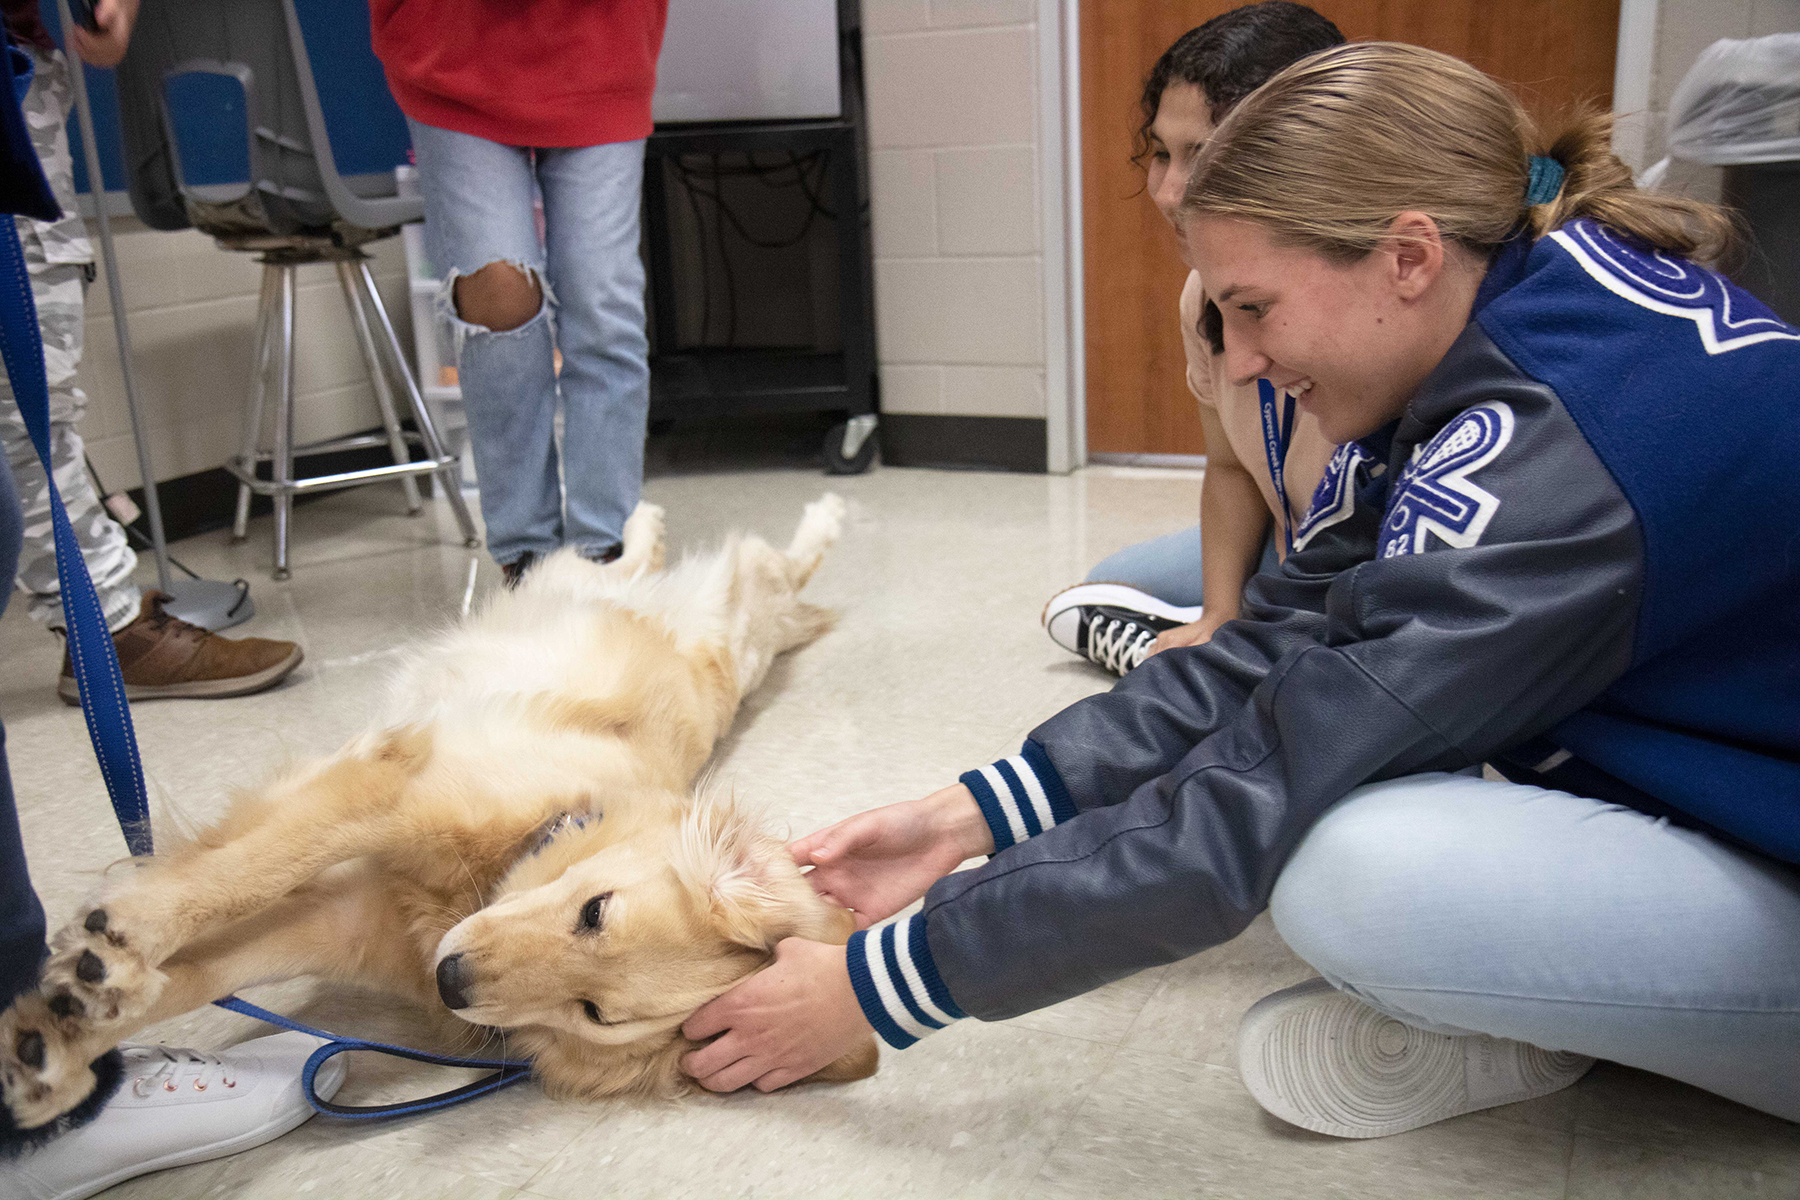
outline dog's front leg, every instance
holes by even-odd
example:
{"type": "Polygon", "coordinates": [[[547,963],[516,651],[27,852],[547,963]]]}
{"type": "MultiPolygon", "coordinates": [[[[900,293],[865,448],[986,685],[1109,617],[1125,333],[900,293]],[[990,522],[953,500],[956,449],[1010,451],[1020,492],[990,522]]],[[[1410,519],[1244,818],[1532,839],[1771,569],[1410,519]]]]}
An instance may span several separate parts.
{"type": "Polygon", "coordinates": [[[167,984],[163,963],[193,940],[263,911],[332,865],[400,844],[412,833],[403,795],[430,755],[428,735],[410,729],[371,740],[241,806],[191,847],[133,869],[112,891],[56,934],[36,992],[19,997],[0,1018],[0,1094],[19,1127],[37,1127],[79,1103],[94,1086],[88,1064],[147,1021],[167,984]]]}
{"type": "MultiPolygon", "coordinates": [[[[161,966],[167,981],[157,1002],[144,1019],[146,1026],[173,1017],[245,988],[306,975],[392,995],[430,1010],[443,1011],[435,986],[431,959],[438,937],[454,923],[448,909],[439,924],[424,929],[417,916],[422,907],[439,908],[434,903],[419,904],[416,886],[390,876],[379,866],[367,862],[347,865],[303,887],[257,914],[187,944],[161,966]]],[[[446,1015],[448,1027],[470,1027],[446,1015]]]]}

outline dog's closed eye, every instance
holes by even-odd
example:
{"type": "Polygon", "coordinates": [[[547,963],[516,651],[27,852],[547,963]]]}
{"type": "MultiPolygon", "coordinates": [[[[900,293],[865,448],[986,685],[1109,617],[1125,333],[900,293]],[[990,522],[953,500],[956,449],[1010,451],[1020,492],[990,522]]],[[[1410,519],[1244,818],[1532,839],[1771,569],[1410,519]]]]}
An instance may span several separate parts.
{"type": "Polygon", "coordinates": [[[581,909],[578,921],[578,931],[595,931],[601,928],[604,919],[605,909],[613,893],[608,892],[590,898],[581,909]]]}

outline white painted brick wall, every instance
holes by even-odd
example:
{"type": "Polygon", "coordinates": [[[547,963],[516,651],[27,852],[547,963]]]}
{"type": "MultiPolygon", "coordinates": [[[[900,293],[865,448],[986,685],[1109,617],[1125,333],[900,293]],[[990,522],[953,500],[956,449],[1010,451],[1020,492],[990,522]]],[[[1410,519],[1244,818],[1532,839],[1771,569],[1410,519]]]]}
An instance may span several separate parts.
{"type": "MultiPolygon", "coordinates": [[[[133,342],[141,408],[156,474],[165,480],[219,466],[240,447],[243,409],[251,382],[254,332],[262,269],[252,255],[221,250],[199,232],[155,232],[130,219],[115,219],[113,225],[133,342]]],[[[301,269],[296,297],[296,438],[303,443],[379,425],[379,417],[334,270],[326,264],[301,269]]],[[[105,279],[101,276],[89,290],[81,382],[90,404],[81,428],[97,471],[111,490],[140,483],[105,279]]],[[[374,245],[372,271],[403,344],[410,348],[410,317],[400,240],[396,237],[374,245]]]]}
{"type": "Polygon", "coordinates": [[[885,411],[903,413],[1045,417],[1045,310],[1038,170],[1036,4],[1031,0],[864,0],[865,83],[868,99],[878,345],[885,411]]]}

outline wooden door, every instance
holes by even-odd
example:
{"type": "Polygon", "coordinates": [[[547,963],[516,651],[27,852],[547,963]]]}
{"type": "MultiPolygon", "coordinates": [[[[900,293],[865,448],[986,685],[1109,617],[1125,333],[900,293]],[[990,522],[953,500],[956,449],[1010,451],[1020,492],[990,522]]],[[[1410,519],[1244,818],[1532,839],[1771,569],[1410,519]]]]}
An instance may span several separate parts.
{"type": "MultiPolygon", "coordinates": [[[[1174,236],[1143,190],[1143,175],[1128,161],[1143,78],[1160,54],[1184,31],[1239,5],[1239,0],[1080,0],[1081,117],[1087,384],[1086,388],[1088,452],[1201,455],[1205,446],[1194,404],[1185,387],[1176,306],[1185,271],[1176,254],[1174,236]]],[[[1312,0],[1311,6],[1332,20],[1351,40],[1392,40],[1419,44],[1458,56],[1513,86],[1533,114],[1546,115],[1582,99],[1610,107],[1620,0],[1312,0]]]]}

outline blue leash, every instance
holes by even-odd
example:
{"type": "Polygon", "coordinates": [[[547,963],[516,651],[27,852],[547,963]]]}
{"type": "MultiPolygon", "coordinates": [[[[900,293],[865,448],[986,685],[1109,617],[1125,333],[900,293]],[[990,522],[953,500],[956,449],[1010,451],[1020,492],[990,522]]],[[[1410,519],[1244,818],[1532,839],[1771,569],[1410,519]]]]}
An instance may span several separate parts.
{"type": "MultiPolygon", "coordinates": [[[[79,691],[82,710],[111,801],[129,850],[135,856],[153,853],[145,782],[120,668],[99,600],[71,527],[51,469],[47,380],[37,316],[24,254],[13,219],[0,212],[5,231],[0,238],[0,352],[20,410],[46,474],[71,664],[79,691]]],[[[231,996],[213,1003],[223,1008],[327,1041],[308,1058],[301,1078],[306,1097],[316,1111],[340,1117],[368,1119],[419,1113],[450,1106],[518,1083],[531,1075],[529,1062],[439,1055],[319,1030],[231,996]],[[330,1058],[351,1050],[367,1050],[437,1065],[493,1070],[493,1074],[463,1086],[418,1100],[384,1105],[342,1106],[321,1099],[314,1088],[317,1071],[330,1058]]]]}
{"type": "Polygon", "coordinates": [[[41,340],[27,267],[14,220],[4,216],[5,234],[0,241],[0,352],[22,416],[46,474],[57,562],[68,634],[68,649],[90,737],[128,848],[135,856],[152,852],[147,796],[137,745],[125,697],[122,676],[100,603],[58,491],[51,464],[47,381],[41,340]]]}
{"type": "Polygon", "coordinates": [[[330,1040],[313,1052],[302,1068],[302,1085],[312,1106],[319,1112],[346,1118],[367,1119],[413,1114],[451,1106],[507,1087],[528,1078],[531,1072],[528,1062],[464,1058],[434,1054],[389,1044],[326,1033],[238,998],[234,996],[214,1001],[215,1005],[283,1028],[330,1040]],[[315,1091],[315,1076],[325,1062],[339,1054],[355,1050],[367,1050],[430,1064],[481,1069],[494,1069],[494,1073],[465,1085],[423,1099],[383,1105],[343,1106],[321,1099],[315,1091]]]}

